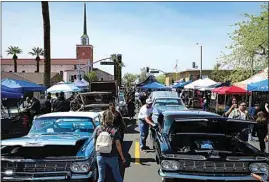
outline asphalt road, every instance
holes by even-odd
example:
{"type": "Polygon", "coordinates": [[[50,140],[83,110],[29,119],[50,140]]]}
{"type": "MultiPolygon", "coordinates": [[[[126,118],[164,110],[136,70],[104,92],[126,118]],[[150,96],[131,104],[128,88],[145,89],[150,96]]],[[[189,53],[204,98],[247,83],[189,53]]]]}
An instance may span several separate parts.
{"type": "MultiPolygon", "coordinates": [[[[135,119],[131,120],[125,119],[125,121],[127,125],[127,130],[125,135],[124,138],[123,148],[125,157],[127,162],[126,162],[125,166],[122,165],[120,166],[122,175],[124,179],[124,182],[161,182],[161,177],[157,174],[158,168],[159,166],[156,164],[155,159],[155,154],[153,150],[146,153],[142,152],[140,152],[139,145],[139,130],[135,119]]],[[[114,181],[112,175],[108,173],[106,180],[108,182],[112,182],[114,181]]],[[[251,144],[257,148],[259,148],[259,146],[258,142],[250,142],[250,145],[251,144]]],[[[152,144],[150,141],[150,137],[148,137],[148,140],[147,145],[151,148],[152,148],[152,144]]]]}

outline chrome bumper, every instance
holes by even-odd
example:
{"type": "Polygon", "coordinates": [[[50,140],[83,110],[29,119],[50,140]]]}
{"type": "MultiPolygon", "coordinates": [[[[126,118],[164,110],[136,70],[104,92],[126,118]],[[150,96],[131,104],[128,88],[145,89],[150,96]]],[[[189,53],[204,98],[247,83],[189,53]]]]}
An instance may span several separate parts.
{"type": "MultiPolygon", "coordinates": [[[[14,173],[13,174],[8,176],[3,172],[1,172],[1,181],[78,181],[82,180],[89,179],[91,178],[93,173],[91,172],[90,172],[87,174],[72,174],[69,172],[64,172],[67,174],[65,175],[64,176],[62,172],[61,175],[57,175],[58,172],[44,172],[44,177],[34,177],[33,175],[33,173],[22,172],[14,173]],[[45,175],[50,175],[52,174],[56,176],[46,176],[45,178],[45,175]],[[33,177],[29,177],[32,176],[33,176],[33,177]]],[[[37,174],[36,172],[35,174],[37,174]]],[[[39,174],[41,174],[40,172],[39,174]]]]}
{"type": "MultiPolygon", "coordinates": [[[[251,175],[245,176],[240,176],[236,177],[230,176],[208,176],[190,175],[185,175],[174,172],[164,172],[161,170],[159,170],[158,173],[161,177],[171,179],[181,179],[198,180],[208,180],[225,181],[257,181],[251,175]]],[[[267,179],[267,176],[265,175],[260,177],[264,178],[262,179],[267,179]]]]}

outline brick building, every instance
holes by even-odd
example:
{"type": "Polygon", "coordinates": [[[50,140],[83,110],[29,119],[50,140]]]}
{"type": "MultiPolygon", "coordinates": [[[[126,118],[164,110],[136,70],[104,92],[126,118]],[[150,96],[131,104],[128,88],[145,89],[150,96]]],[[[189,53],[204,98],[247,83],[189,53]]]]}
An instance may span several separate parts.
{"type": "MultiPolygon", "coordinates": [[[[81,43],[76,46],[76,58],[61,58],[59,59],[51,58],[51,72],[59,73],[64,81],[70,81],[71,77],[78,77],[78,73],[82,74],[91,71],[93,66],[93,47],[89,41],[89,37],[87,34],[87,26],[86,9],[86,5],[84,2],[84,22],[83,33],[81,37],[81,43]],[[77,70],[81,70],[80,72],[77,70]]],[[[17,61],[17,73],[30,73],[36,71],[36,59],[29,59],[19,58],[17,61]]],[[[2,58],[1,61],[1,72],[14,72],[14,63],[13,59],[9,58],[2,58]]],[[[41,59],[39,68],[40,72],[44,72],[44,59],[41,59]]],[[[111,74],[107,75],[101,79],[105,80],[114,76],[111,75],[111,74]]],[[[99,71],[104,72],[104,71],[98,69],[99,71]]],[[[101,74],[97,74],[97,76],[99,75],[101,74]]],[[[100,79],[102,78],[97,78],[100,79]]]]}

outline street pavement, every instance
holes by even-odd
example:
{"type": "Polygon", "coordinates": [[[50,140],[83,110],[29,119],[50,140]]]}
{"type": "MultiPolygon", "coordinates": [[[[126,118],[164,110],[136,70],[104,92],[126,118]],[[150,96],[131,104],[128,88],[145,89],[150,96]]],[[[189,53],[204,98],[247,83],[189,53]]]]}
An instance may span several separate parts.
{"type": "MultiPolygon", "coordinates": [[[[123,149],[125,157],[127,162],[126,162],[125,166],[121,165],[120,167],[122,175],[124,179],[124,182],[161,182],[161,178],[158,174],[157,172],[159,167],[156,163],[155,160],[155,154],[153,150],[146,153],[144,152],[140,152],[139,145],[139,130],[136,119],[131,120],[127,119],[125,119],[125,121],[127,125],[127,129],[124,138],[123,149]]],[[[114,182],[112,175],[108,174],[106,178],[106,182],[114,182]]],[[[259,149],[259,145],[258,142],[253,141],[249,143],[259,149]]],[[[150,141],[150,137],[148,137],[147,145],[151,148],[152,148],[152,144],[150,141]]]]}

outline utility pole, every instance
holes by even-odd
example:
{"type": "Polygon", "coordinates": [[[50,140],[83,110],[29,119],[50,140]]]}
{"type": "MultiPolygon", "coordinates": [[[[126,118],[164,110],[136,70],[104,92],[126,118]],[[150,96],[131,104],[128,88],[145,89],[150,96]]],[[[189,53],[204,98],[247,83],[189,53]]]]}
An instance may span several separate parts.
{"type": "MultiPolygon", "coordinates": [[[[203,48],[201,44],[200,46],[200,79],[202,79],[202,71],[203,61],[203,57],[202,59],[203,55],[203,48]]],[[[196,43],[196,45],[199,45],[199,43],[196,43]]]]}
{"type": "Polygon", "coordinates": [[[200,79],[202,79],[202,69],[203,57],[202,59],[203,53],[203,49],[202,44],[200,48],[201,48],[201,55],[200,62],[201,60],[200,65],[201,63],[200,70],[200,79]]]}

